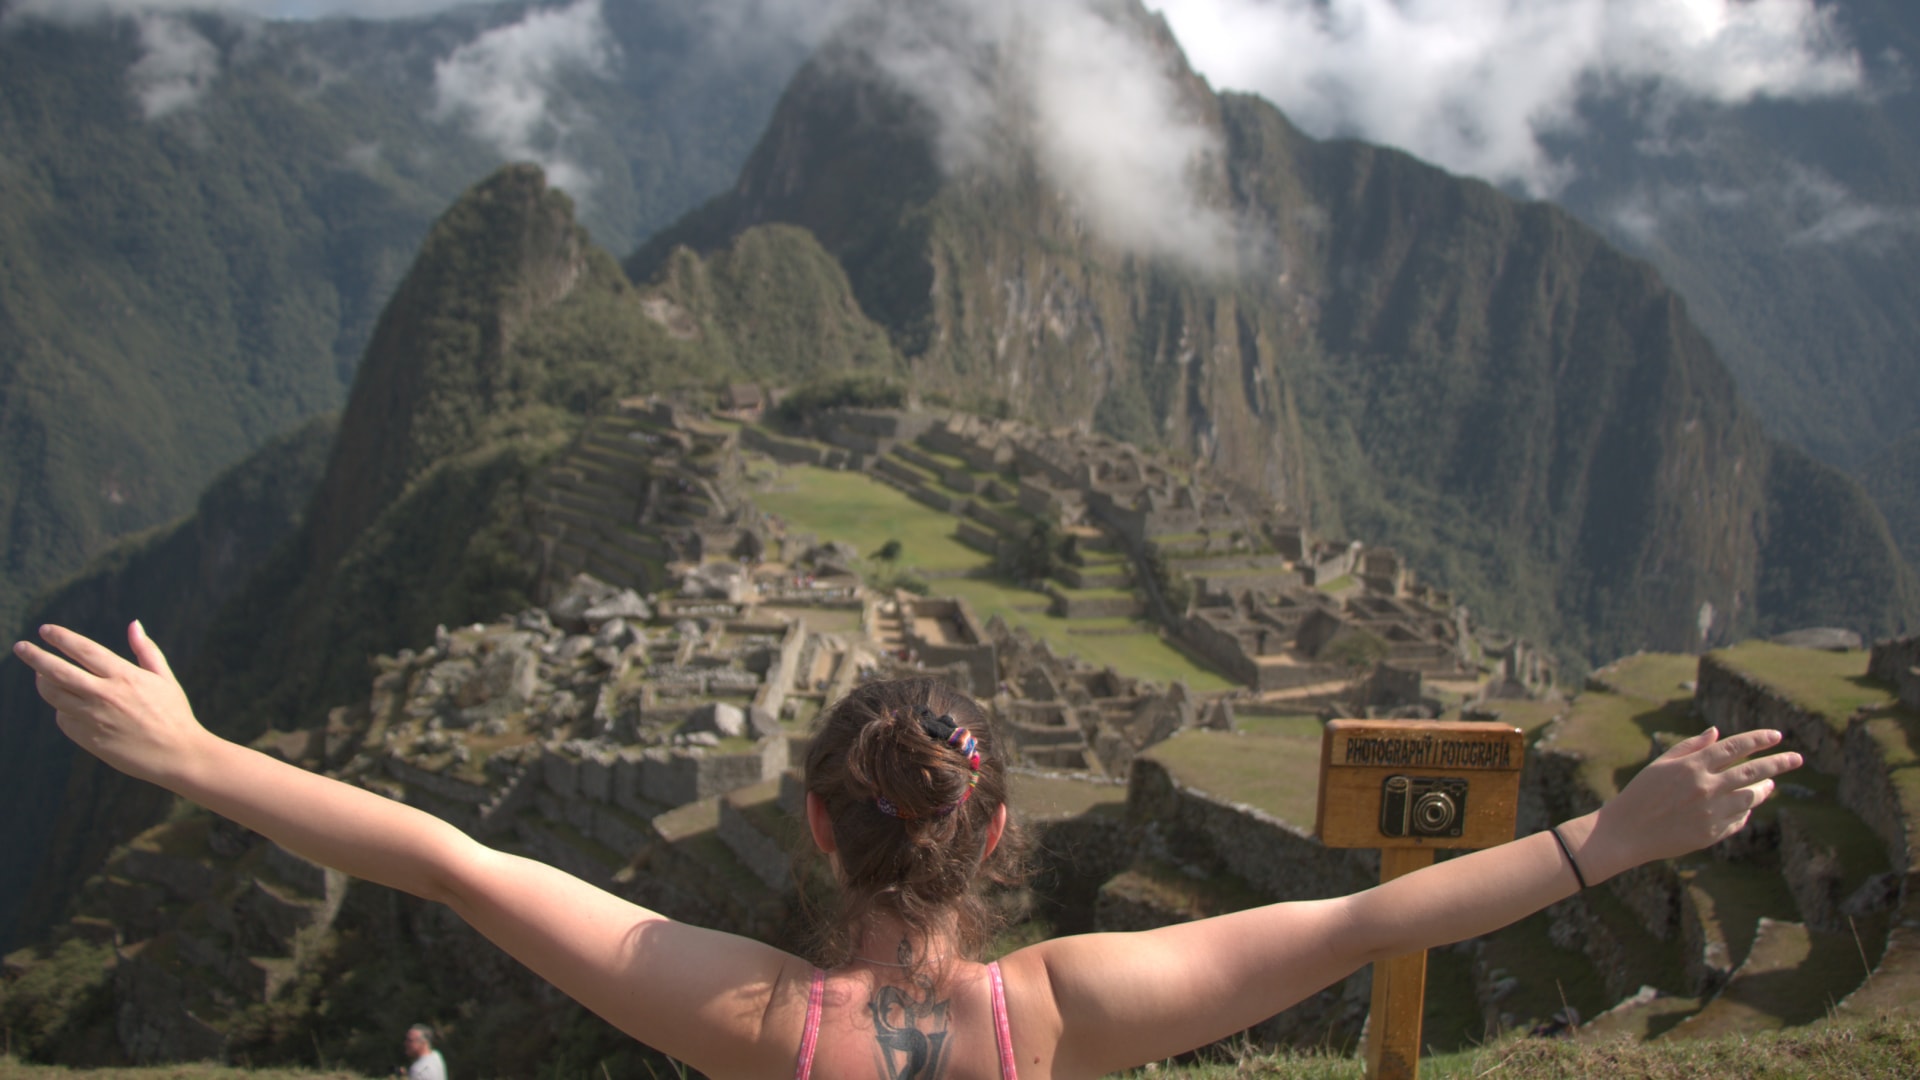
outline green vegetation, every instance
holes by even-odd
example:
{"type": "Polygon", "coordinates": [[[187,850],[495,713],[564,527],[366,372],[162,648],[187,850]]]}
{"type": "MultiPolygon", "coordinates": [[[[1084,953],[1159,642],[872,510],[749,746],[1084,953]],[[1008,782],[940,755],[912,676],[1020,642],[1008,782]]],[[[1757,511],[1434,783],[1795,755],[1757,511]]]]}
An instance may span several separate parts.
{"type": "Polygon", "coordinates": [[[1150,624],[1128,620],[1069,620],[1047,615],[1048,596],[989,576],[991,559],[953,538],[954,519],[864,475],[802,466],[783,468],[767,489],[753,496],[763,510],[780,516],[790,529],[813,533],[827,541],[846,541],[865,551],[886,540],[898,540],[900,547],[892,573],[915,571],[935,577],[924,582],[930,591],[963,597],[983,623],[995,616],[1097,666],[1111,666],[1124,673],[1165,682],[1183,678],[1195,690],[1224,690],[1234,685],[1222,675],[1200,666],[1167,644],[1150,624]],[[1112,633],[1127,627],[1137,628],[1134,633],[1112,633]]]}
{"type": "Polygon", "coordinates": [[[72,939],[61,943],[31,964],[21,976],[0,985],[0,1025],[8,1034],[8,1052],[41,1058],[56,1057],[76,1063],[100,1062],[106,1048],[88,1044],[110,1039],[113,1020],[111,994],[107,992],[112,976],[113,946],[72,939]]]}
{"type": "MultiPolygon", "coordinates": [[[[282,22],[257,35],[220,22],[196,23],[220,64],[199,102],[152,120],[143,115],[127,73],[142,49],[124,20],[12,19],[0,41],[1,247],[8,259],[0,281],[0,462],[0,628],[11,633],[30,598],[118,537],[179,517],[218,471],[311,416],[340,407],[373,328],[436,213],[501,163],[498,151],[432,114],[433,63],[482,28],[463,13],[404,20],[282,22]]],[[[603,243],[621,252],[731,182],[800,56],[801,43],[770,38],[745,51],[683,4],[629,3],[605,19],[621,61],[598,78],[569,81],[564,108],[594,120],[569,127],[565,153],[593,179],[587,222],[603,243]]]]}
{"type": "Polygon", "coordinates": [[[1689,657],[1652,653],[1626,658],[1595,673],[1595,680],[1612,690],[1588,689],[1568,706],[1558,732],[1556,747],[1579,755],[1582,786],[1602,800],[1612,797],[1651,758],[1655,735],[1667,734],[1685,737],[1704,729],[1704,723],[1692,714],[1691,693],[1680,686],[1674,676],[1683,672],[1690,675],[1694,661],[1689,657]]]}
{"type": "Polygon", "coordinates": [[[1293,736],[1195,730],[1185,731],[1145,751],[1143,756],[1163,764],[1180,782],[1219,798],[1254,806],[1294,825],[1309,829],[1315,820],[1319,780],[1320,739],[1319,735],[1293,736]]]}
{"type": "Polygon", "coordinates": [[[1883,515],[1892,536],[1911,567],[1920,570],[1920,426],[1892,443],[1861,470],[1862,484],[1883,515]]]}
{"type": "Polygon", "coordinates": [[[1808,626],[1842,626],[1857,630],[1870,640],[1920,628],[1920,579],[1900,555],[1886,521],[1857,481],[1797,450],[1782,445],[1774,450],[1767,480],[1767,513],[1757,593],[1761,632],[1777,632],[1808,626]]]}
{"type": "Polygon", "coordinates": [[[776,410],[776,415],[788,424],[798,424],[822,410],[840,407],[875,408],[899,408],[906,404],[906,389],[898,382],[880,375],[852,375],[808,383],[788,395],[776,410]]]}
{"type": "Polygon", "coordinates": [[[1713,652],[1712,656],[1751,678],[1777,690],[1800,706],[1826,717],[1837,731],[1844,731],[1848,718],[1862,708],[1885,709],[1898,704],[1893,689],[1866,678],[1867,658],[1866,652],[1832,652],[1824,650],[1793,648],[1756,640],[1713,652]]]}
{"type": "Polygon", "coordinates": [[[971,570],[984,564],[984,555],[952,538],[954,518],[917,503],[900,492],[859,473],[797,466],[783,469],[769,489],[755,494],[754,501],[762,510],[784,518],[789,529],[814,533],[824,541],[846,541],[860,550],[870,550],[878,541],[893,540],[901,545],[894,561],[933,573],[971,570]]]}

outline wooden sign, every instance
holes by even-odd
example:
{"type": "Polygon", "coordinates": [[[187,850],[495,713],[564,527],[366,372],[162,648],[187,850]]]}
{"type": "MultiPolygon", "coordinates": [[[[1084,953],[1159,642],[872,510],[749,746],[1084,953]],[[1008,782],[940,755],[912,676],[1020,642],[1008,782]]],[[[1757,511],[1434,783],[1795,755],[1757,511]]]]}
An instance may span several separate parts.
{"type": "MultiPolygon", "coordinates": [[[[1316,831],[1328,848],[1381,848],[1381,881],[1385,882],[1431,865],[1438,848],[1489,848],[1513,839],[1521,771],[1525,755],[1523,732],[1507,724],[1477,722],[1331,720],[1323,735],[1316,831]]],[[[1424,1006],[1425,951],[1375,963],[1366,1056],[1371,1080],[1417,1080],[1424,1006]]]]}
{"type": "Polygon", "coordinates": [[[1525,758],[1524,733],[1510,725],[1486,722],[1333,720],[1326,725],[1323,740],[1316,832],[1326,846],[1336,848],[1382,848],[1475,849],[1495,846],[1513,839],[1521,768],[1525,758]]]}

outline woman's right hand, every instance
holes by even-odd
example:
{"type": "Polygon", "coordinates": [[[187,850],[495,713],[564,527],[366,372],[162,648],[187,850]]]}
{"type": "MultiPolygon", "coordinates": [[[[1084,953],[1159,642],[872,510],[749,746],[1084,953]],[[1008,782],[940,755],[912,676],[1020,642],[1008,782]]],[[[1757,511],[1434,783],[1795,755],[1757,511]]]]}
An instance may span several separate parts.
{"type": "Polygon", "coordinates": [[[1591,831],[1579,848],[1582,868],[1591,884],[1641,863],[1684,855],[1715,844],[1744,828],[1753,810],[1774,794],[1774,777],[1801,766],[1802,755],[1790,751],[1758,757],[1752,756],[1782,742],[1779,730],[1755,730],[1720,738],[1717,729],[1711,729],[1678,743],[1640,771],[1622,792],[1597,812],[1591,831]]]}
{"type": "Polygon", "coordinates": [[[56,711],[57,724],[70,739],[111,766],[137,778],[173,787],[194,759],[197,748],[213,738],[196,720],[186,697],[160,649],[137,620],[128,626],[128,643],[139,664],[133,664],[85,636],[59,626],[42,626],[41,638],[72,660],[68,661],[24,640],[14,645],[15,655],[35,671],[37,691],[56,711]]]}

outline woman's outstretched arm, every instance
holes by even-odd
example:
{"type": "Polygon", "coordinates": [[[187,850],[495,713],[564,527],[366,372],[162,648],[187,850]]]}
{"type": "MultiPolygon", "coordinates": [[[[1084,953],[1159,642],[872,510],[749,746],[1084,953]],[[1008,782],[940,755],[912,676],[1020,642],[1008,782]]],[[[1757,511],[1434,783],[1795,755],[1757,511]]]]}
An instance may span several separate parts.
{"type": "MultiPolygon", "coordinates": [[[[1043,942],[1027,951],[1044,966],[1060,1013],[1060,1062],[1070,1074],[1097,1075],[1169,1056],[1249,1027],[1372,962],[1485,934],[1574,894],[1578,887],[1574,870],[1550,834],[1539,833],[1500,846],[1456,857],[1352,896],[1269,906],[1137,934],[1091,935],[1043,942]]],[[[1752,810],[1772,794],[1774,777],[1802,764],[1797,752],[1752,757],[1781,741],[1776,731],[1753,731],[1721,739],[1711,730],[1678,744],[1646,768],[1605,808],[1559,826],[1588,884],[1595,885],[1637,865],[1703,848],[1743,828],[1752,810]]]]}
{"type": "Polygon", "coordinates": [[[775,986],[797,960],[755,941],[671,921],[544,864],[489,849],[439,818],[357,787],[319,776],[215,736],[199,724],[160,650],[135,622],[128,635],[137,666],[82,635],[57,627],[43,627],[42,637],[72,663],[26,642],[16,643],[15,654],[36,671],[39,693],[55,707],[60,728],[83,748],[122,772],[160,785],[319,863],[450,906],[474,927],[540,975],[623,1030],[712,1074],[738,1074],[791,1060],[791,1043],[763,1038],[762,1021],[775,986]]]}

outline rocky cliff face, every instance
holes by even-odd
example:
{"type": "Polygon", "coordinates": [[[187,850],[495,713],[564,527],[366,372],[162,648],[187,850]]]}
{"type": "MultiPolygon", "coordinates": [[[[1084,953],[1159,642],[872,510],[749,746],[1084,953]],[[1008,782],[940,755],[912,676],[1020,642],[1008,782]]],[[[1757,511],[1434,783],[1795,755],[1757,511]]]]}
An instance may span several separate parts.
{"type": "MultiPolygon", "coordinates": [[[[126,622],[137,617],[180,667],[190,664],[217,611],[297,528],[330,448],[336,423],[328,417],[268,445],[221,477],[201,496],[197,514],[124,542],[48,597],[29,616],[29,626],[53,622],[72,627],[111,645],[123,640],[126,622]]],[[[133,785],[122,785],[61,735],[35,690],[31,671],[9,656],[0,662],[0,711],[10,720],[0,741],[0,817],[9,823],[8,843],[0,850],[0,950],[15,940],[16,918],[25,926],[42,926],[58,913],[66,895],[65,884],[29,897],[28,884],[45,868],[47,881],[65,882],[91,869],[110,847],[134,833],[164,800],[133,785]]]]}
{"type": "MultiPolygon", "coordinates": [[[[1551,205],[1520,203],[1389,150],[1306,138],[1261,99],[1213,93],[1186,68],[1164,27],[1133,5],[1117,5],[1107,29],[1134,35],[1169,65],[1179,113],[1221,150],[1194,163],[1188,189],[1200,215],[1233,223],[1233,237],[1207,260],[1138,253],[1091,224],[1085,194],[1051,181],[1032,117],[997,101],[991,155],[956,165],[933,108],[880,68],[871,25],[856,23],[797,76],[735,188],[654,239],[628,263],[636,277],[656,272],[676,244],[711,250],[747,228],[776,220],[806,227],[842,262],[864,309],[892,332],[923,393],[1167,447],[1260,498],[1281,502],[1327,529],[1353,529],[1395,544],[1493,618],[1590,660],[1641,647],[1689,648],[1727,639],[1758,621],[1771,447],[1683,304],[1654,273],[1551,205]]],[[[1901,616],[1880,605],[1853,618],[1877,632],[1893,629],[1901,616]]],[[[1021,78],[1015,50],[983,50],[976,60],[1021,78]]],[[[1897,573],[1894,553],[1874,547],[1859,554],[1897,573]]]]}

